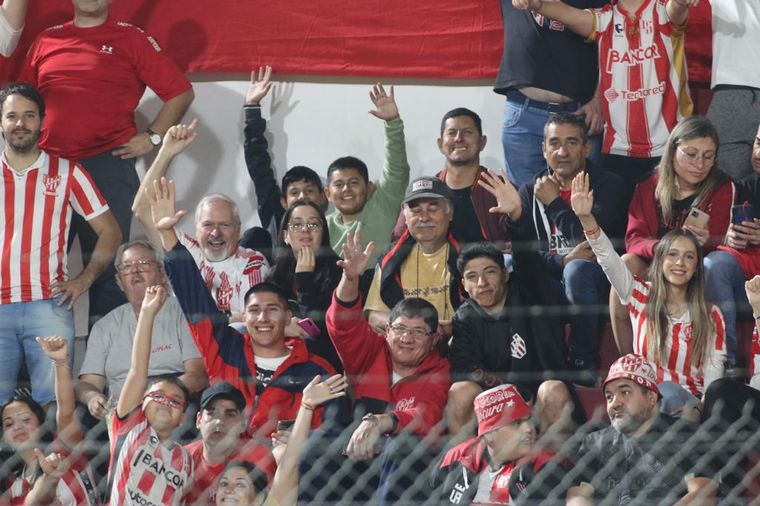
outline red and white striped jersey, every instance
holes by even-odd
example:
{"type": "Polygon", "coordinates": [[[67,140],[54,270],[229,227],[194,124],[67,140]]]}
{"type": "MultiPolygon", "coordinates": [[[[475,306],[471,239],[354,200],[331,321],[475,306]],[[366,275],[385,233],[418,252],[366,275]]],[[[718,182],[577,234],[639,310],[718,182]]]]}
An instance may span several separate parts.
{"type": "MultiPolygon", "coordinates": [[[[681,385],[697,397],[701,397],[711,381],[722,376],[724,359],[726,354],[725,327],[723,316],[718,307],[713,305],[710,309],[710,315],[715,328],[715,333],[710,339],[708,355],[701,368],[692,365],[691,361],[693,349],[691,337],[692,328],[689,310],[681,318],[669,319],[667,333],[669,337],[665,348],[666,364],[656,364],[658,383],[665,381],[672,381],[681,385]]],[[[648,300],[650,286],[648,282],[634,276],[633,290],[628,298],[628,309],[634,330],[633,345],[633,352],[651,359],[648,347],[647,334],[647,316],[645,307],[648,300]]]]}
{"type": "Polygon", "coordinates": [[[113,417],[113,433],[109,471],[110,505],[127,504],[158,505],[166,506],[182,504],[184,495],[191,489],[193,476],[193,461],[186,449],[173,441],[166,441],[162,443],[148,422],[140,405],[124,418],[113,417]]]}
{"type": "MultiPolygon", "coordinates": [[[[60,454],[62,458],[69,459],[71,465],[59,481],[56,490],[56,506],[96,506],[101,504],[95,480],[85,455],[79,452],[75,453],[63,447],[59,442],[55,451],[60,454]]],[[[32,488],[34,483],[18,475],[8,486],[11,505],[23,505],[26,497],[32,488]]]]}
{"type": "Polygon", "coordinates": [[[263,281],[269,272],[269,264],[264,255],[255,250],[239,247],[233,255],[220,262],[211,262],[205,259],[203,252],[198,242],[191,236],[185,233],[178,233],[179,241],[186,247],[193,257],[210,292],[220,311],[242,313],[244,308],[244,296],[251,287],[263,281]]]}
{"type": "Polygon", "coordinates": [[[602,153],[642,158],[661,156],[670,132],[680,119],[692,114],[693,107],[689,94],[684,39],[684,26],[675,26],[669,20],[665,8],[666,0],[647,0],[636,12],[628,13],[616,2],[592,11],[595,31],[589,38],[598,42],[599,48],[600,95],[606,124],[602,153]]]}
{"type": "Polygon", "coordinates": [[[67,241],[73,210],[89,221],[108,210],[108,206],[88,174],[79,164],[41,152],[39,157],[30,167],[18,173],[9,166],[4,155],[0,159],[2,167],[2,183],[0,187],[0,204],[3,210],[3,223],[0,227],[0,304],[51,299],[50,284],[67,280],[67,241]]]}

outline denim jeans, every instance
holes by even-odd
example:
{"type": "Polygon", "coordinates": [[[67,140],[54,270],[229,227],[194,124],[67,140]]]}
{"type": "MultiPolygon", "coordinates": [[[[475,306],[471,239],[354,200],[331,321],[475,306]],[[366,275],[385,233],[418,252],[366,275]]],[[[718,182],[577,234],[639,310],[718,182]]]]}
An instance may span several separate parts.
{"type": "Polygon", "coordinates": [[[576,365],[580,369],[592,369],[597,367],[599,346],[598,341],[600,316],[606,312],[610,285],[601,267],[595,262],[579,259],[570,261],[564,268],[562,283],[557,283],[556,289],[569,305],[567,321],[571,324],[571,331],[569,341],[569,357],[571,365],[576,365]]]}
{"type": "Polygon", "coordinates": [[[746,295],[744,285],[745,277],[736,258],[728,252],[718,250],[710,253],[704,258],[706,298],[716,304],[723,313],[726,329],[727,361],[736,363],[737,343],[737,333],[736,328],[737,310],[747,311],[751,310],[746,295]]]}
{"type": "Polygon", "coordinates": [[[74,313],[64,307],[59,307],[55,299],[30,302],[0,305],[0,404],[7,402],[13,395],[22,361],[25,361],[30,375],[33,399],[43,406],[55,400],[54,385],[54,369],[51,362],[34,338],[39,337],[60,336],[68,339],[69,347],[70,366],[73,361],[74,313]]]}
{"type": "MultiPolygon", "coordinates": [[[[532,182],[537,174],[546,169],[547,165],[542,152],[542,145],[544,133],[544,128],[549,116],[549,111],[540,108],[527,105],[527,101],[520,103],[507,99],[505,105],[502,135],[502,142],[505,158],[505,165],[509,179],[519,188],[527,182],[532,182]]],[[[602,138],[601,134],[589,137],[592,144],[592,152],[589,158],[597,162],[600,158],[602,138]]]]}

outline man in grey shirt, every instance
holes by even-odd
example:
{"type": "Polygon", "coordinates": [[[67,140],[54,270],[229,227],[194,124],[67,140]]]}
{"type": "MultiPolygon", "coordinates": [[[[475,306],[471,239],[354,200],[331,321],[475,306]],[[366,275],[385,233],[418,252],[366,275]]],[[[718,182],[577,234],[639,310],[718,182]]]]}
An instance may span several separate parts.
{"type": "MultiPolygon", "coordinates": [[[[83,364],[80,371],[80,381],[76,390],[78,400],[87,406],[93,417],[103,420],[108,408],[108,397],[117,399],[130,365],[129,360],[139,312],[147,286],[167,283],[162,265],[150,243],[144,240],[133,240],[121,246],[116,254],[117,283],[128,299],[128,303],[116,308],[96,323],[91,331],[83,364]]],[[[201,356],[188,330],[186,321],[176,300],[170,296],[158,314],[154,326],[149,371],[150,376],[176,373],[192,393],[204,390],[208,382],[201,356]]]]}

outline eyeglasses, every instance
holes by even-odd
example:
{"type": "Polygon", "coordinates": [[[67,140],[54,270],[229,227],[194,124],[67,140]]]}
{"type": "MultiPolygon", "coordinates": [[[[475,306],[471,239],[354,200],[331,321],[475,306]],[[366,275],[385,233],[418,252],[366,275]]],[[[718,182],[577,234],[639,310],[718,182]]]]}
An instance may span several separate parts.
{"type": "Polygon", "coordinates": [[[117,268],[118,272],[122,274],[126,274],[132,272],[134,268],[139,273],[146,272],[152,269],[157,263],[157,261],[146,258],[141,258],[130,262],[124,262],[118,265],[117,268]]]}
{"type": "Polygon", "coordinates": [[[175,409],[183,409],[186,405],[186,401],[170,395],[168,395],[161,391],[154,391],[148,393],[144,396],[144,400],[149,399],[158,403],[169,407],[175,409]]]}
{"type": "Polygon", "coordinates": [[[712,165],[715,161],[717,155],[713,152],[703,152],[700,157],[700,152],[694,149],[688,151],[681,147],[682,146],[677,146],[677,150],[685,157],[687,162],[692,165],[698,165],[705,162],[709,165],[712,165]]]}
{"type": "Polygon", "coordinates": [[[288,224],[288,229],[292,231],[301,232],[306,231],[313,232],[322,229],[322,224],[318,222],[308,222],[304,223],[300,222],[298,223],[292,223],[288,224]]]}
{"type": "Polygon", "coordinates": [[[389,327],[393,332],[395,334],[399,336],[406,335],[413,338],[418,339],[428,336],[433,333],[421,327],[409,328],[400,324],[394,324],[389,327]]]}

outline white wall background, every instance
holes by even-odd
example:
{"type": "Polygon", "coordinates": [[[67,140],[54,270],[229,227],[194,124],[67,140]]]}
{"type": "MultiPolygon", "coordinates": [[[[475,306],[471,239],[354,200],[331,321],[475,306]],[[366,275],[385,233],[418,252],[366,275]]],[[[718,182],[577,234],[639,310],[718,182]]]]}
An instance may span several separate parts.
{"type": "MultiPolygon", "coordinates": [[[[336,158],[347,155],[357,156],[366,163],[374,180],[379,176],[383,162],[383,123],[366,112],[373,106],[367,94],[375,81],[368,79],[323,79],[275,76],[275,85],[262,104],[263,115],[268,121],[268,140],[278,181],[289,167],[305,164],[324,176],[328,165],[336,158]]],[[[204,194],[212,192],[226,193],[238,202],[244,227],[258,224],[253,186],[245,167],[243,152],[243,102],[249,76],[192,75],[196,98],[183,121],[198,117],[201,123],[199,139],[175,161],[168,175],[177,181],[179,205],[191,210],[204,194]]],[[[482,117],[484,133],[490,138],[480,163],[493,169],[504,167],[500,135],[504,98],[493,93],[489,82],[430,82],[389,80],[386,84],[394,84],[396,99],[405,127],[407,151],[413,177],[433,174],[442,169],[442,157],[436,146],[441,117],[450,109],[461,106],[474,110],[482,117]]],[[[138,127],[144,128],[158,111],[162,102],[148,90],[137,112],[138,127]]],[[[77,336],[86,335],[86,304],[81,300],[77,307],[77,336]]],[[[78,251],[72,250],[69,263],[70,272],[74,275],[81,269],[78,251]]],[[[181,227],[192,234],[192,217],[186,217],[181,227]]],[[[152,156],[138,162],[141,178],[152,156]]],[[[134,221],[132,236],[140,235],[140,225],[134,221]]]]}

